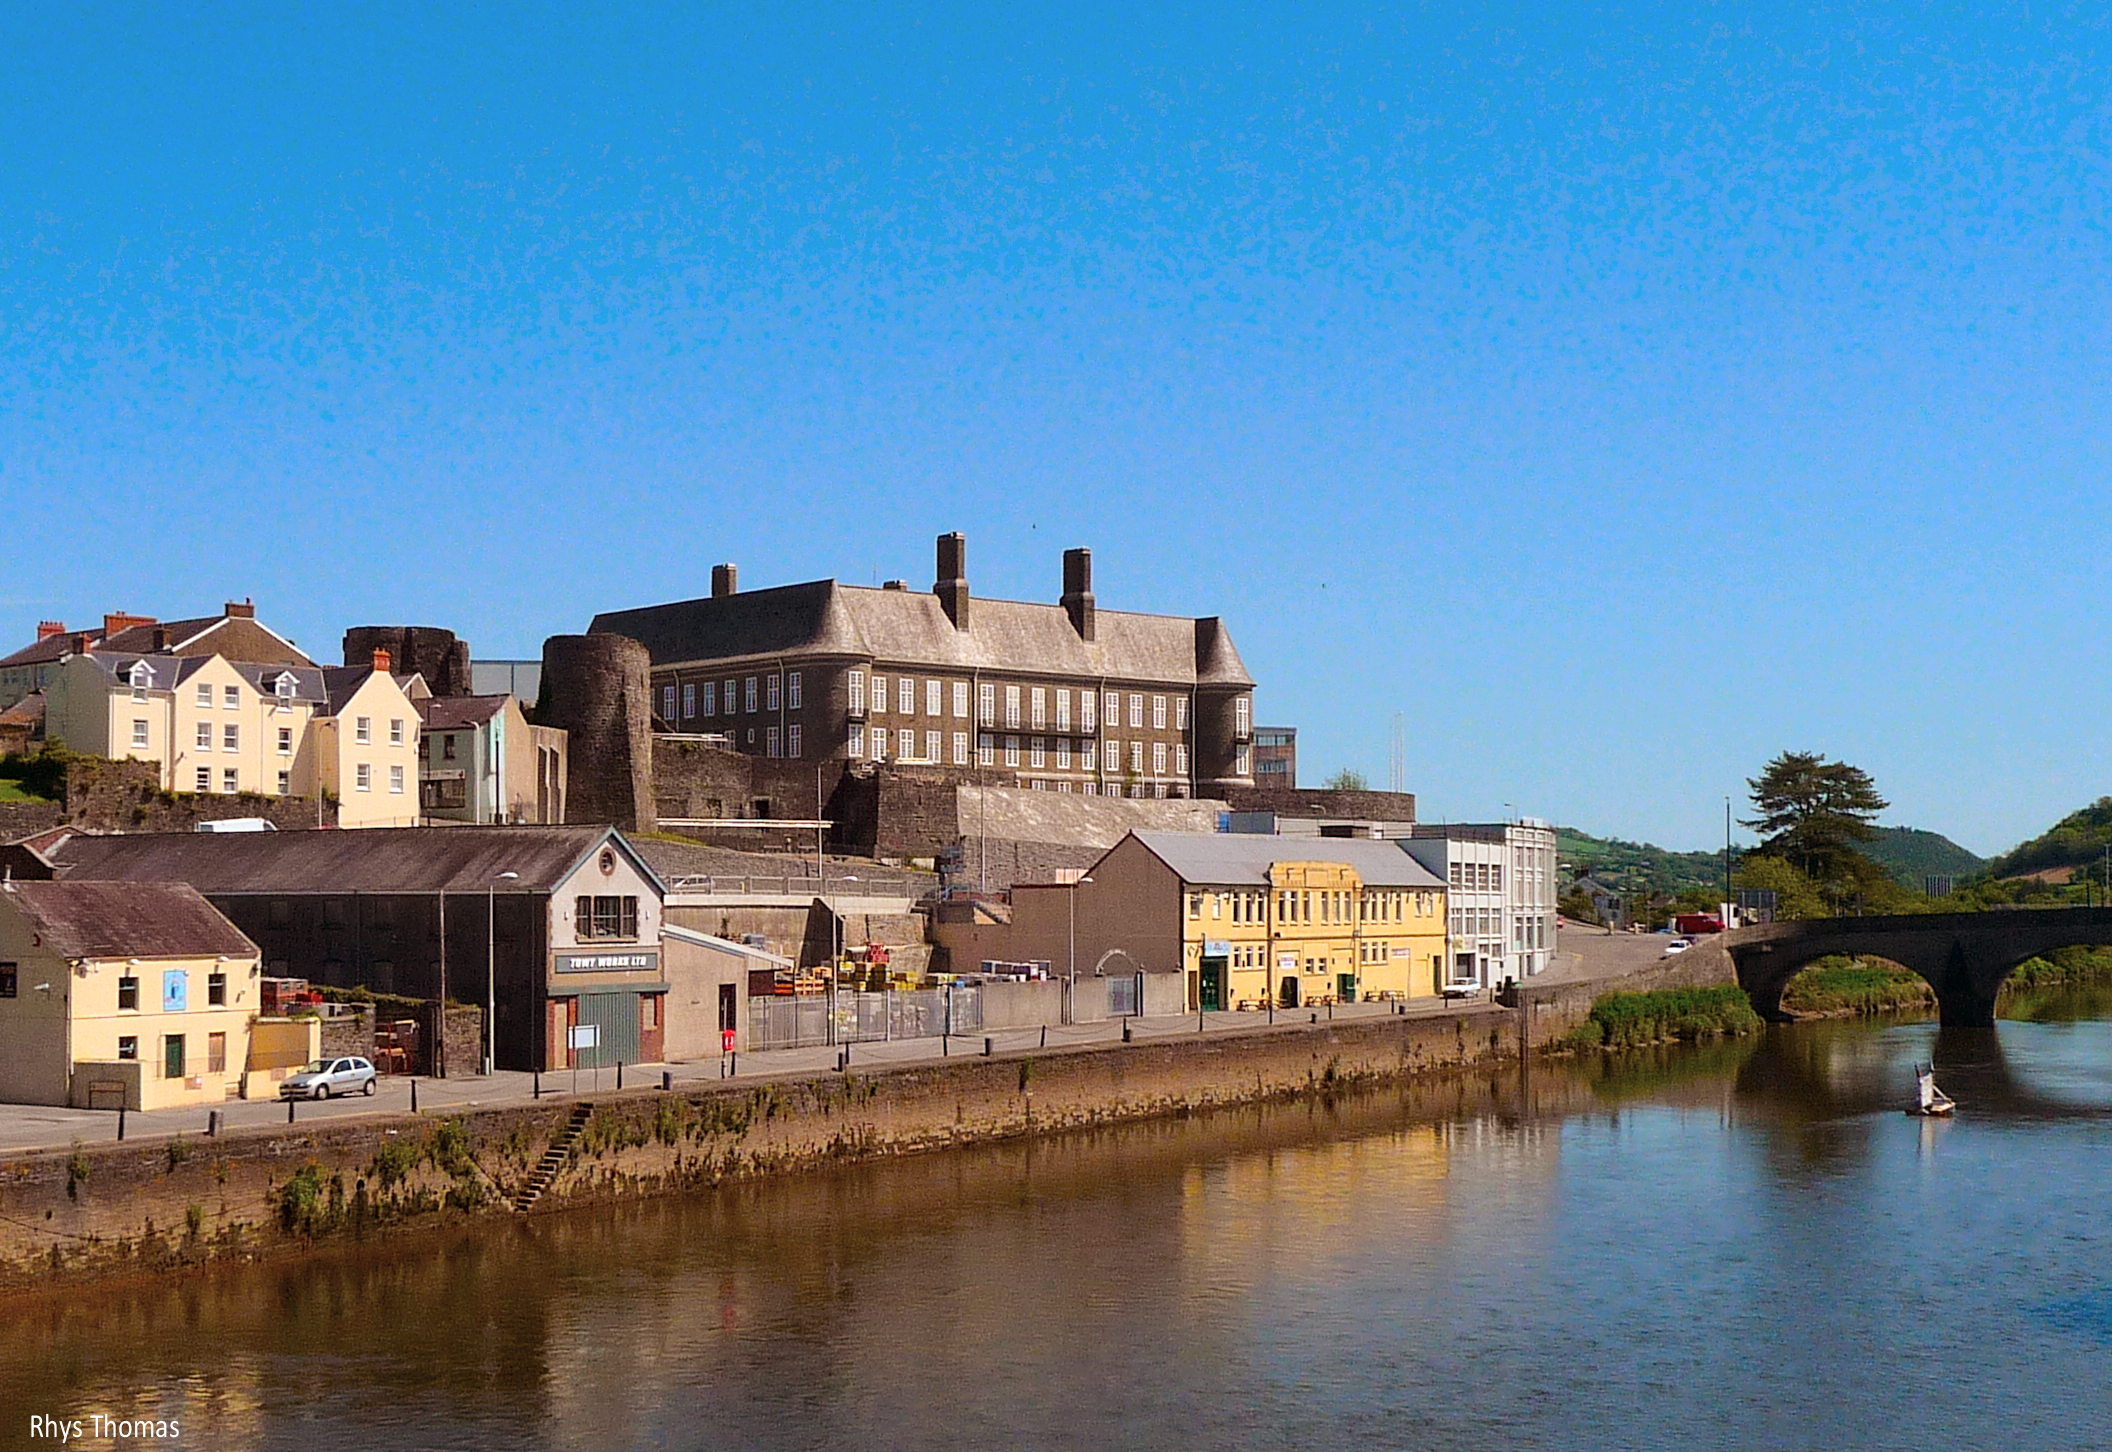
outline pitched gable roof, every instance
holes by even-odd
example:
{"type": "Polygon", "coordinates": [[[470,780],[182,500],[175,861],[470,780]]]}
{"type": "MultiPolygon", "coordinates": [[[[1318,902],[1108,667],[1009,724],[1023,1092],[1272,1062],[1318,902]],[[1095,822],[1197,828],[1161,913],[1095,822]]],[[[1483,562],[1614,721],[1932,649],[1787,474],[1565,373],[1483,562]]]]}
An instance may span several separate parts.
{"type": "Polygon", "coordinates": [[[1254,685],[1221,622],[1213,617],[1198,619],[1097,609],[1095,641],[1081,640],[1062,605],[975,598],[967,631],[956,629],[935,594],[854,586],[825,581],[599,614],[589,631],[624,635],[644,643],[655,665],[675,665],[794,653],[834,654],[936,668],[1119,677],[1182,684],[1254,685]]]}
{"type": "Polygon", "coordinates": [[[186,882],[206,893],[485,893],[508,870],[518,875],[499,891],[551,890],[608,842],[622,852],[645,878],[665,890],[656,873],[620,834],[607,827],[581,824],[556,826],[405,828],[263,833],[180,833],[70,836],[44,850],[64,878],[186,882]]]}
{"type": "Polygon", "coordinates": [[[61,881],[11,881],[0,885],[0,902],[12,906],[41,938],[42,946],[65,958],[255,957],[258,948],[188,885],[171,882],[65,880],[61,881]]]}
{"type": "Polygon", "coordinates": [[[1171,868],[1182,881],[1195,884],[1268,886],[1270,868],[1277,863],[1320,862],[1350,866],[1368,886],[1444,890],[1445,883],[1393,842],[1334,838],[1289,838],[1244,834],[1197,834],[1133,832],[1129,835],[1171,868]]]}

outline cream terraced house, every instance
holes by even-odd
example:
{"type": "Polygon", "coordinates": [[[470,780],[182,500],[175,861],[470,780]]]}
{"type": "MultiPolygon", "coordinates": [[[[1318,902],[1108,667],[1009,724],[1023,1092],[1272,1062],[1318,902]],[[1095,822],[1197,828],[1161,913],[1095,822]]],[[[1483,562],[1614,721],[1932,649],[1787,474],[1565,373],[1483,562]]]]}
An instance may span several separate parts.
{"type": "Polygon", "coordinates": [[[88,755],[156,762],[163,790],[201,794],[315,798],[319,790],[337,798],[340,827],[410,826],[417,821],[418,698],[427,694],[419,677],[392,675],[385,651],[369,667],[345,668],[232,661],[216,654],[181,656],[165,652],[130,653],[91,649],[58,660],[46,686],[46,736],[88,755]]]}

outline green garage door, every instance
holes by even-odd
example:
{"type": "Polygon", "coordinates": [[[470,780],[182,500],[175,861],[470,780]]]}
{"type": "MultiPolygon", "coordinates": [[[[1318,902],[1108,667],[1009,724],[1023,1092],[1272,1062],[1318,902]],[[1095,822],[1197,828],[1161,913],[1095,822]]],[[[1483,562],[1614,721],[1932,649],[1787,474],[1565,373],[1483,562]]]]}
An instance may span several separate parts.
{"type": "Polygon", "coordinates": [[[639,996],[633,991],[580,994],[578,1020],[581,1025],[593,1025],[599,1027],[598,1050],[581,1050],[576,1061],[579,1067],[611,1066],[619,1062],[634,1063],[639,1061],[639,996]]]}

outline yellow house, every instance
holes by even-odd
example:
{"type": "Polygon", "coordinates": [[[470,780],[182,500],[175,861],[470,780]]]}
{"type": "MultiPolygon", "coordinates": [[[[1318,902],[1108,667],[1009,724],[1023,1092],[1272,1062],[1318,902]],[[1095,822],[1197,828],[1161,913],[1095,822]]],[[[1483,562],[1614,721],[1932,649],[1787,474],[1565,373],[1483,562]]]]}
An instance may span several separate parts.
{"type": "Polygon", "coordinates": [[[1093,865],[1075,887],[1015,889],[1010,956],[1047,962],[1058,977],[1116,969],[1184,973],[1189,1011],[1263,1005],[1424,998],[1438,994],[1447,951],[1446,884],[1390,841],[1133,831],[1093,865]]]}
{"type": "Polygon", "coordinates": [[[257,947],[187,885],[160,883],[11,881],[0,883],[0,1102],[142,1109],[220,1102],[240,1091],[248,1059],[250,1025],[259,1008],[259,956],[257,947]]]}
{"type": "Polygon", "coordinates": [[[235,661],[219,655],[130,654],[93,649],[57,661],[47,690],[45,734],[85,754],[156,762],[162,789],[184,793],[315,798],[319,790],[339,800],[338,824],[347,827],[414,825],[417,819],[418,714],[413,698],[428,694],[420,677],[392,675],[385,650],[371,666],[345,668],[235,661]]]}

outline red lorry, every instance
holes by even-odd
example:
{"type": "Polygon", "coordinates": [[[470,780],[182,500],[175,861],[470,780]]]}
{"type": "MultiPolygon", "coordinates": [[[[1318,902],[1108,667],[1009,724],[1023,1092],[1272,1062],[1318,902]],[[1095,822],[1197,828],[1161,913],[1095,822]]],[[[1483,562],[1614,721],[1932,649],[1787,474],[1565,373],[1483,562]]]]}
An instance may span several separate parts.
{"type": "Polygon", "coordinates": [[[1679,934],[1690,936],[1722,932],[1725,926],[1717,914],[1682,914],[1675,917],[1674,926],[1679,934]]]}

